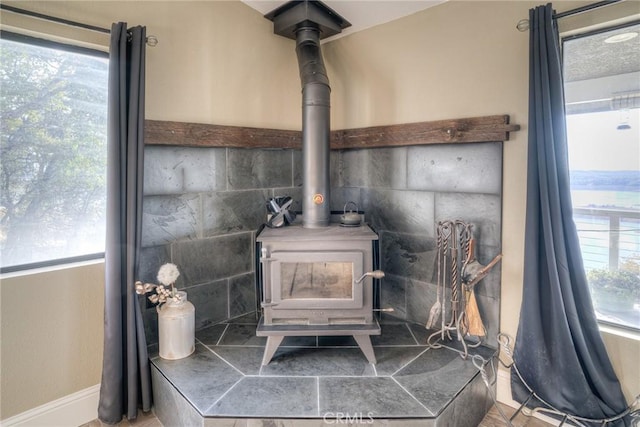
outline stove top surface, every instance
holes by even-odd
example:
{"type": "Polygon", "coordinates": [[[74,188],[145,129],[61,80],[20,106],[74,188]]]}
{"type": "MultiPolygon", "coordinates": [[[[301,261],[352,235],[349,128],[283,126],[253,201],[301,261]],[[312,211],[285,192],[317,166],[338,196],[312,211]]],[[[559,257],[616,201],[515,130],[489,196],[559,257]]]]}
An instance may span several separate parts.
{"type": "Polygon", "coordinates": [[[256,239],[259,242],[269,241],[288,240],[294,239],[298,241],[303,240],[350,240],[355,239],[378,240],[378,236],[371,228],[368,224],[364,223],[357,227],[352,226],[346,227],[338,223],[331,223],[329,226],[320,228],[304,228],[301,223],[294,223],[294,224],[277,228],[271,228],[265,227],[258,235],[256,239]]]}

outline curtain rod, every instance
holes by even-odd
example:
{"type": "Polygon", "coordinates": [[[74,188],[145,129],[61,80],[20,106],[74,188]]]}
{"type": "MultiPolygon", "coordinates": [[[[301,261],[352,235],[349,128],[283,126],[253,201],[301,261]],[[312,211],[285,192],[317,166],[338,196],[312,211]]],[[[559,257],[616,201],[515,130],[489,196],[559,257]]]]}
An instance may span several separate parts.
{"type": "MultiPolygon", "coordinates": [[[[553,19],[558,19],[579,14],[617,3],[624,0],[605,0],[593,3],[580,7],[563,12],[554,14],[553,19]]],[[[529,19],[522,19],[517,23],[516,28],[521,32],[527,31],[529,28],[529,19]]]]}
{"type": "MultiPolygon", "coordinates": [[[[0,3],[0,9],[15,13],[33,17],[39,19],[79,28],[86,29],[91,31],[109,34],[111,33],[110,29],[105,28],[56,17],[19,8],[0,3]]],[[[158,42],[157,36],[149,35],[146,39],[146,43],[151,47],[155,47],[158,42]]]]}

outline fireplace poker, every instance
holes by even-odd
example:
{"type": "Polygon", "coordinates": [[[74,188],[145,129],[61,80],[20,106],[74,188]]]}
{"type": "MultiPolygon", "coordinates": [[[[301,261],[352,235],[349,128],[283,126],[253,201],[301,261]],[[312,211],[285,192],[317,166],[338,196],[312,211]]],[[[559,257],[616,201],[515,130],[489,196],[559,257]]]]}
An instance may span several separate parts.
{"type": "Polygon", "coordinates": [[[437,266],[436,301],[430,310],[427,322],[425,326],[428,329],[433,329],[435,326],[437,321],[441,314],[442,309],[441,294],[440,288],[442,275],[441,273],[442,255],[441,257],[442,249],[442,231],[441,227],[437,227],[437,266]]]}
{"type": "MultiPolygon", "coordinates": [[[[438,222],[437,234],[440,238],[440,246],[437,251],[439,270],[437,280],[437,293],[440,297],[439,309],[436,310],[441,319],[441,329],[433,335],[439,335],[444,340],[445,336],[451,340],[450,329],[446,324],[445,316],[446,312],[446,279],[444,274],[447,270],[447,255],[449,251],[449,244],[453,235],[454,224],[450,221],[438,222]]],[[[434,317],[433,325],[434,327],[438,317],[434,317]]]]}
{"type": "Polygon", "coordinates": [[[463,224],[461,221],[452,222],[451,245],[451,273],[450,277],[451,285],[451,316],[447,328],[450,330],[457,330],[458,334],[458,339],[461,340],[459,327],[460,299],[460,287],[458,259],[459,243],[458,225],[463,224]]]}

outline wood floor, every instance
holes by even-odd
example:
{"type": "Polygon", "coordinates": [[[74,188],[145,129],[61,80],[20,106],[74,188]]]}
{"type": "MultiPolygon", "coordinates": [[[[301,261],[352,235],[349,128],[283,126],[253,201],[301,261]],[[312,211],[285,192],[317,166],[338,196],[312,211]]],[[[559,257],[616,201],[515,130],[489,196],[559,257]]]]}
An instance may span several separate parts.
{"type": "MultiPolygon", "coordinates": [[[[124,420],[116,425],[120,427],[164,427],[153,413],[140,413],[137,419],[133,421],[124,420]]],[[[499,427],[508,426],[507,422],[503,419],[498,409],[495,405],[487,414],[478,427],[499,427]]],[[[552,425],[534,418],[525,416],[524,414],[520,414],[512,421],[513,427],[548,427],[552,425]]],[[[94,420],[80,427],[105,427],[110,425],[102,423],[98,420],[94,420]]],[[[499,407],[509,418],[515,411],[513,408],[499,403],[499,407]]]]}

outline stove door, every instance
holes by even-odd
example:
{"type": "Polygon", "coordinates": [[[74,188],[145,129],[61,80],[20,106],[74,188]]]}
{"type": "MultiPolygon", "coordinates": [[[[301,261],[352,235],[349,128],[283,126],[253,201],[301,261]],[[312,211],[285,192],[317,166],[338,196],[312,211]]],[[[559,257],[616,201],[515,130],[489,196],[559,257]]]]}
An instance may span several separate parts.
{"type": "Polygon", "coordinates": [[[358,251],[334,251],[328,252],[306,251],[301,252],[277,251],[272,253],[271,261],[272,309],[330,309],[361,308],[363,304],[363,282],[356,284],[355,282],[363,273],[363,266],[364,254],[358,251]]]}

